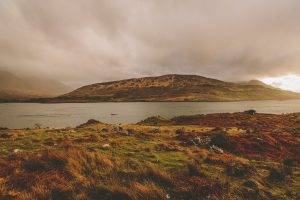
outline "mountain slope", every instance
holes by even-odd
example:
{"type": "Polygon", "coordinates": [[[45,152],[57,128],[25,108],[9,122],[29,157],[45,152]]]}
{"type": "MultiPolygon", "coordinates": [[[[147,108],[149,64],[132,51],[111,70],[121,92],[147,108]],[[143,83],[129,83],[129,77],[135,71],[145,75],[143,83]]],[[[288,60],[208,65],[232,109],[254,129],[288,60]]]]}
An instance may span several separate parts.
{"type": "Polygon", "coordinates": [[[11,73],[4,71],[0,71],[0,101],[21,100],[32,98],[41,97],[52,97],[63,94],[71,90],[70,88],[59,82],[48,79],[42,78],[31,77],[25,78],[21,78],[11,73]]]}
{"type": "Polygon", "coordinates": [[[131,101],[229,101],[252,100],[262,100],[277,99],[281,100],[286,99],[300,99],[300,94],[292,92],[275,89],[259,84],[239,84],[217,80],[194,75],[180,75],[173,74],[154,77],[137,78],[118,81],[100,83],[84,86],[69,93],[52,99],[48,99],[47,101],[54,102],[84,102],[131,101]]]}

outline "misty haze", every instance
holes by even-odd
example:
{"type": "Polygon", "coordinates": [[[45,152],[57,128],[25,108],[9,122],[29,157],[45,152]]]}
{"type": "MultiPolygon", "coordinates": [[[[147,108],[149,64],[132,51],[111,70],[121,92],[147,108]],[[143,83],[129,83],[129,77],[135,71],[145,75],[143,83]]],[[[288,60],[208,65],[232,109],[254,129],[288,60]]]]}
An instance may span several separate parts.
{"type": "Polygon", "coordinates": [[[300,154],[300,0],[252,0],[242,1],[226,0],[222,1],[212,0],[150,0],[146,1],[132,0],[53,0],[49,1],[29,0],[0,0],[0,200],[140,200],[173,200],[215,200],[300,199],[300,154]]]}

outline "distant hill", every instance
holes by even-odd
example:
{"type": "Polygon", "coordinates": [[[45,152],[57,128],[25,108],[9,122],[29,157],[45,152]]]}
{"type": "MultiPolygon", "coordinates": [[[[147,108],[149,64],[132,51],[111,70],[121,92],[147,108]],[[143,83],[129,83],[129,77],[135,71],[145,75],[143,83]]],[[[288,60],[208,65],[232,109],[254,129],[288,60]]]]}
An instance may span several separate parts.
{"type": "Polygon", "coordinates": [[[0,71],[0,101],[15,101],[24,100],[32,98],[43,97],[54,97],[65,93],[71,91],[71,89],[65,85],[59,82],[53,80],[42,78],[31,77],[29,78],[19,77],[9,72],[4,71],[0,71]]]}
{"type": "Polygon", "coordinates": [[[116,81],[100,83],[84,86],[64,95],[59,96],[54,98],[45,100],[47,102],[107,102],[138,101],[203,101],[230,101],[253,100],[269,100],[300,99],[300,94],[273,88],[264,84],[256,84],[259,82],[239,83],[235,83],[227,82],[195,75],[182,75],[173,74],[154,77],[150,77],[138,78],[116,81]]]}
{"type": "Polygon", "coordinates": [[[246,85],[259,85],[272,89],[279,89],[277,88],[276,88],[270,85],[266,84],[263,82],[259,80],[254,79],[246,82],[242,82],[239,84],[246,85]]]}

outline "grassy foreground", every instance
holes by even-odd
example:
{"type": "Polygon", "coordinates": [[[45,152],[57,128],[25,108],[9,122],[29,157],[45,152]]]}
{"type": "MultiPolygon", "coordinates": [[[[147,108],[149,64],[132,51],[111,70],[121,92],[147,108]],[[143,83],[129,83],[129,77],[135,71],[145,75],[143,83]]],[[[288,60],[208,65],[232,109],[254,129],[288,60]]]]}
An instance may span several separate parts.
{"type": "Polygon", "coordinates": [[[0,128],[0,200],[18,199],[22,200],[41,199],[92,199],[114,199],[121,200],[134,199],[273,199],[299,199],[300,183],[300,114],[273,115],[269,114],[259,114],[250,111],[242,113],[201,115],[176,117],[170,120],[159,117],[151,117],[137,124],[119,125],[104,124],[95,120],[91,120],[75,128],[53,129],[38,127],[34,129],[10,129],[0,128]]]}

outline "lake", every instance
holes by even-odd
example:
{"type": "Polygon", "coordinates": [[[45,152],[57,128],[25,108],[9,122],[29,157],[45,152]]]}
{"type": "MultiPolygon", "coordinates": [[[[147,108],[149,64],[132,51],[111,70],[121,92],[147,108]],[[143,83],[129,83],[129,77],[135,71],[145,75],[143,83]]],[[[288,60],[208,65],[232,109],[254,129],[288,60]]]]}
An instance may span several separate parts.
{"type": "Polygon", "coordinates": [[[40,124],[44,127],[63,128],[63,127],[76,126],[87,121],[89,119],[96,119],[108,123],[135,123],[150,116],[159,115],[169,118],[181,115],[206,114],[211,113],[240,112],[249,109],[256,109],[258,112],[279,114],[284,113],[300,112],[300,100],[288,100],[286,101],[253,101],[231,102],[147,102],[101,103],[72,103],[50,104],[28,103],[4,103],[0,104],[0,127],[19,128],[33,127],[36,123],[40,124]]]}

